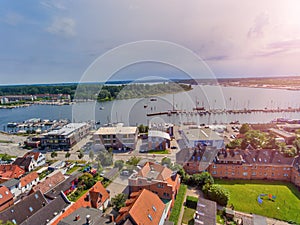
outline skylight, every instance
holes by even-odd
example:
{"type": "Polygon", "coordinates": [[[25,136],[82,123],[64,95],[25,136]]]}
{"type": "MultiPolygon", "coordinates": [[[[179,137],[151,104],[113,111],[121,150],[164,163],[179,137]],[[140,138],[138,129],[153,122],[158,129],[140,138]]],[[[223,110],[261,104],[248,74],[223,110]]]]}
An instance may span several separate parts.
{"type": "Polygon", "coordinates": [[[152,208],[156,213],[156,207],[154,206],[152,206],[152,208]]]}
{"type": "Polygon", "coordinates": [[[149,214],[148,213],[148,217],[150,220],[151,222],[153,220],[152,216],[149,214]]]}

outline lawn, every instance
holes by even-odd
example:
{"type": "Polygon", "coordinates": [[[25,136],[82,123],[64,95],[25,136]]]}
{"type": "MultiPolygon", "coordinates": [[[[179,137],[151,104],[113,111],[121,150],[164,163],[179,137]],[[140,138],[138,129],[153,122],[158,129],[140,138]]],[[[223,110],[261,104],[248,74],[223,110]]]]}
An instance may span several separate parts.
{"type": "Polygon", "coordinates": [[[230,194],[230,199],[228,205],[233,204],[235,210],[245,212],[262,215],[268,217],[274,218],[287,221],[295,221],[300,224],[300,194],[293,184],[283,182],[261,181],[237,180],[216,180],[215,183],[219,184],[229,190],[230,194]],[[265,197],[262,204],[258,204],[257,197],[261,194],[271,194],[276,196],[276,200],[272,201],[265,197]]]}
{"type": "Polygon", "coordinates": [[[168,154],[171,153],[167,150],[150,150],[146,153],[157,154],[168,154]]]}
{"type": "Polygon", "coordinates": [[[182,223],[190,225],[194,225],[194,214],[196,210],[191,208],[185,207],[183,216],[182,221],[182,223]]]}

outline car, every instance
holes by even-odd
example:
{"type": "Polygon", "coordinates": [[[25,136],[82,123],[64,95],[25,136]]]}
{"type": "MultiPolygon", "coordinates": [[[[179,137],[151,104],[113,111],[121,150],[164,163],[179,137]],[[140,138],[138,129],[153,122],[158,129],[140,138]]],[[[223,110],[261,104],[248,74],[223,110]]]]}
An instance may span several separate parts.
{"type": "Polygon", "coordinates": [[[235,139],[236,137],[234,134],[230,136],[230,138],[235,139]]]}
{"type": "Polygon", "coordinates": [[[121,175],[125,176],[129,176],[129,171],[125,170],[121,172],[121,175]]]}
{"type": "Polygon", "coordinates": [[[171,146],[171,149],[177,149],[179,147],[175,146],[171,146]]]}

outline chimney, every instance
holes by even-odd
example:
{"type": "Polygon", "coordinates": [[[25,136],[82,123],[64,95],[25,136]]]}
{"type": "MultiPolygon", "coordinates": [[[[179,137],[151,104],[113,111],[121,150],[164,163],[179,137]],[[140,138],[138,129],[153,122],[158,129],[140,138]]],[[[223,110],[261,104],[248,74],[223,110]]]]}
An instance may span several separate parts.
{"type": "Polygon", "coordinates": [[[80,220],[80,216],[77,214],[75,217],[75,221],[79,221],[80,220]]]}
{"type": "Polygon", "coordinates": [[[88,215],[86,217],[86,225],[90,225],[91,223],[91,217],[92,216],[88,215]]]}

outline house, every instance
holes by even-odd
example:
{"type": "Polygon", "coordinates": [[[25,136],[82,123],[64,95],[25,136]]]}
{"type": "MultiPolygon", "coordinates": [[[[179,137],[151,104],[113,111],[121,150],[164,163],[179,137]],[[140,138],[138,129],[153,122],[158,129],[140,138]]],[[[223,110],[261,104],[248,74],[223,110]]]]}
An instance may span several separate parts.
{"type": "Polygon", "coordinates": [[[26,141],[24,141],[24,145],[27,147],[34,148],[39,148],[41,145],[41,137],[28,137],[26,141]]]}
{"type": "Polygon", "coordinates": [[[201,197],[199,197],[197,204],[197,206],[194,218],[194,224],[197,225],[212,225],[216,224],[216,219],[217,207],[216,202],[205,199],[201,197]]]}
{"type": "Polygon", "coordinates": [[[104,214],[100,211],[96,209],[92,208],[87,208],[81,207],[68,216],[62,219],[58,224],[59,225],[74,225],[93,224],[104,224],[111,225],[115,224],[114,221],[113,216],[108,214],[109,215],[104,214]]]}
{"type": "Polygon", "coordinates": [[[13,195],[7,187],[3,186],[1,186],[0,189],[0,211],[1,211],[9,207],[14,204],[13,197],[13,195]]]}
{"type": "Polygon", "coordinates": [[[116,222],[118,225],[123,224],[130,224],[134,225],[145,224],[152,225],[150,224],[157,225],[163,225],[167,217],[169,209],[157,195],[149,190],[143,189],[142,191],[136,192],[131,193],[130,198],[125,202],[125,206],[119,210],[120,215],[116,218],[116,222]]]}
{"type": "Polygon", "coordinates": [[[128,179],[129,189],[130,193],[139,191],[143,189],[146,189],[155,193],[162,199],[166,200],[170,200],[172,205],[173,205],[180,186],[180,178],[178,174],[173,172],[168,168],[156,163],[151,162],[147,162],[137,173],[133,173],[128,179]]]}
{"type": "Polygon", "coordinates": [[[27,152],[23,157],[25,158],[29,157],[34,158],[34,159],[36,162],[36,166],[39,167],[44,165],[45,163],[46,165],[46,160],[44,154],[40,153],[42,152],[36,151],[29,151],[31,152],[27,152]]]}
{"type": "Polygon", "coordinates": [[[45,180],[40,181],[37,185],[33,186],[31,191],[29,192],[32,193],[37,191],[41,191],[42,194],[44,194],[56,186],[60,183],[64,181],[65,179],[64,175],[59,171],[49,175],[52,175],[48,177],[47,176],[45,180]]]}
{"type": "Polygon", "coordinates": [[[45,136],[41,139],[41,147],[45,149],[54,150],[67,150],[74,146],[76,144],[83,138],[88,134],[91,128],[91,125],[87,123],[70,123],[57,130],[53,130],[43,135],[45,136]]]}
{"type": "Polygon", "coordinates": [[[13,163],[13,165],[17,165],[23,169],[27,172],[29,172],[35,169],[36,167],[36,160],[35,162],[34,158],[30,157],[18,157],[13,163]]]}
{"type": "MultiPolygon", "coordinates": [[[[82,196],[74,203],[69,207],[57,218],[53,221],[51,221],[51,225],[57,225],[60,221],[69,216],[76,211],[81,208],[90,208],[94,206],[100,206],[100,210],[102,205],[106,206],[108,201],[109,201],[110,196],[108,192],[103,186],[101,182],[97,182],[89,191],[82,196]],[[90,191],[92,191],[92,193],[98,193],[98,197],[94,197],[94,194],[90,195],[90,191]],[[99,198],[99,197],[101,193],[101,198],[99,198]],[[102,201],[100,203],[99,200],[101,200],[102,201]]],[[[102,213],[100,212],[102,211],[98,210],[99,214],[102,213]]]]}
{"type": "Polygon", "coordinates": [[[35,214],[37,212],[47,204],[47,200],[44,198],[43,194],[39,191],[35,193],[34,193],[24,198],[13,206],[11,206],[0,213],[0,217],[3,222],[11,221],[12,222],[19,225],[31,216],[35,214]]]}
{"type": "Polygon", "coordinates": [[[25,170],[16,165],[10,164],[0,164],[0,183],[8,180],[14,178],[20,178],[25,172],[25,170]]]}
{"type": "Polygon", "coordinates": [[[8,188],[13,195],[15,197],[19,196],[21,193],[21,185],[20,180],[12,178],[12,179],[6,181],[0,184],[0,186],[4,186],[8,188]]]}
{"type": "Polygon", "coordinates": [[[170,148],[170,141],[171,139],[169,134],[165,132],[157,130],[149,130],[148,133],[148,149],[151,150],[166,150],[164,149],[170,148]]]}
{"type": "Polygon", "coordinates": [[[126,127],[122,125],[124,124],[119,123],[114,126],[108,127],[101,127],[94,133],[93,137],[95,145],[95,147],[99,147],[100,149],[103,145],[106,149],[112,148],[118,150],[126,150],[135,149],[136,143],[137,143],[138,133],[138,128],[136,127],[126,127]]]}
{"type": "Polygon", "coordinates": [[[37,172],[34,171],[30,173],[21,178],[20,177],[20,181],[21,193],[24,193],[31,190],[31,188],[39,182],[39,174],[38,176],[37,172]]]}
{"type": "Polygon", "coordinates": [[[270,133],[279,137],[284,138],[284,139],[287,145],[288,144],[293,144],[294,140],[296,139],[296,135],[283,130],[272,128],[270,130],[269,128],[269,133],[270,133]]]}

